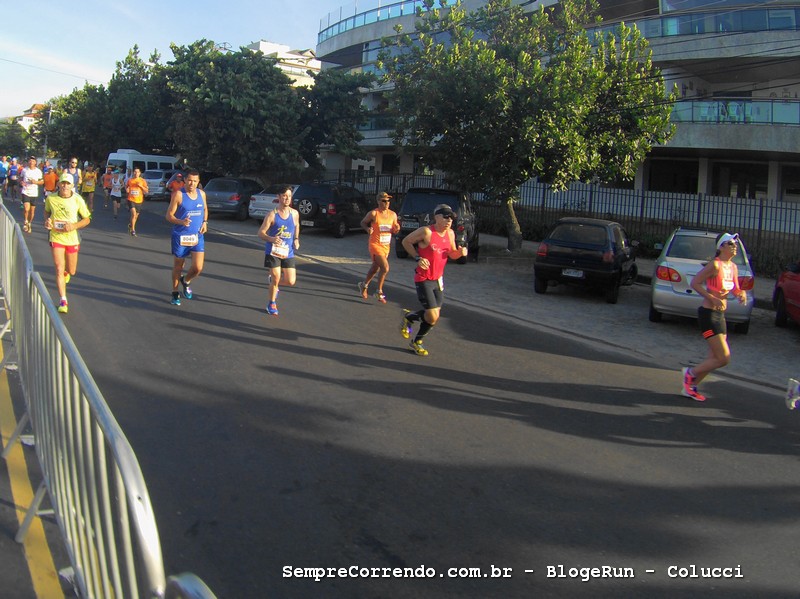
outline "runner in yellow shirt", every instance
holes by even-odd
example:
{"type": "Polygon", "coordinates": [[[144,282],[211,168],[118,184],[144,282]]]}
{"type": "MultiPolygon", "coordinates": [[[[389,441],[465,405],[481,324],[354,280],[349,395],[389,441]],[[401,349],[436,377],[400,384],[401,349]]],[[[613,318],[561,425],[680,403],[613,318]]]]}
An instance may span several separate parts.
{"type": "Polygon", "coordinates": [[[63,173],[59,179],[58,192],[47,196],[45,203],[45,228],[50,231],[49,236],[50,244],[56,272],[56,284],[60,299],[57,312],[68,313],[68,304],[66,294],[66,285],[72,276],[76,275],[80,242],[78,230],[90,225],[90,212],[82,197],[74,192],[73,177],[70,173],[63,173]]]}
{"type": "Polygon", "coordinates": [[[90,211],[93,212],[93,203],[94,195],[98,178],[98,175],[94,167],[91,163],[87,168],[83,175],[80,191],[90,211]]]}

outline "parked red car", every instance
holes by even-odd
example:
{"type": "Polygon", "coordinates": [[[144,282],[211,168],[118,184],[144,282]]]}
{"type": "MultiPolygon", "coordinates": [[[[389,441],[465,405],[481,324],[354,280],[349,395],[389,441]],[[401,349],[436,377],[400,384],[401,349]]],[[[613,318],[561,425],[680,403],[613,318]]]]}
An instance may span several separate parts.
{"type": "Polygon", "coordinates": [[[799,262],[787,266],[777,279],[773,295],[773,305],[775,309],[775,325],[779,327],[786,327],[789,318],[800,325],[800,260],[799,262]]]}

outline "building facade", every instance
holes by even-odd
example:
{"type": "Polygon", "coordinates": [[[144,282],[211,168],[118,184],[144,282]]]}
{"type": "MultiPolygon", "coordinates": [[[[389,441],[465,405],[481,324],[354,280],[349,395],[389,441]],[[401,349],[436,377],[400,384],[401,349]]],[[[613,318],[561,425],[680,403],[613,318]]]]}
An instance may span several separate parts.
{"type": "MultiPolygon", "coordinates": [[[[667,89],[677,88],[679,98],[671,116],[677,132],[667,144],[656,147],[637,173],[634,187],[639,190],[696,193],[724,196],[800,201],[800,0],[757,1],[751,0],[599,0],[605,28],[612,28],[622,22],[636,25],[652,45],[654,63],[662,69],[667,89]]],[[[409,0],[386,4],[377,0],[373,4],[363,3],[334,11],[321,20],[316,53],[324,68],[336,68],[354,72],[375,71],[381,37],[392,35],[397,24],[412,33],[419,0],[409,0]]],[[[334,154],[325,157],[328,169],[373,170],[380,173],[415,172],[415,158],[397,151],[391,140],[391,120],[381,116],[386,89],[378,87],[365,94],[364,103],[374,116],[363,128],[363,146],[371,157],[368,161],[350,161],[334,154]]],[[[483,0],[465,0],[463,5],[470,11],[483,4],[483,0]]],[[[539,10],[541,3],[528,0],[521,3],[528,10],[539,10]]]]}
{"type": "Polygon", "coordinates": [[[292,49],[288,46],[262,40],[246,46],[250,50],[261,51],[266,57],[275,58],[277,67],[293,80],[293,86],[312,86],[314,82],[313,78],[309,73],[319,73],[321,69],[321,62],[317,59],[313,50],[309,49],[302,50],[292,49]]]}

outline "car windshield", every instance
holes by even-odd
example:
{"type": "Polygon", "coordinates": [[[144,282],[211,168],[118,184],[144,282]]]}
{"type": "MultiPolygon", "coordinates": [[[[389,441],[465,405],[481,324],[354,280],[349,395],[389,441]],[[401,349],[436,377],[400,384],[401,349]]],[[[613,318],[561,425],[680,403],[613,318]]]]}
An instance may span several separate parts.
{"type": "MultiPolygon", "coordinates": [[[[716,249],[716,238],[707,236],[684,235],[676,234],[673,238],[666,255],[670,258],[695,260],[700,261],[707,261],[711,260],[715,257],[716,249]]],[[[739,242],[737,254],[733,258],[734,263],[740,266],[745,266],[745,253],[741,242],[739,242]]]]}
{"type": "Polygon", "coordinates": [[[236,181],[232,180],[215,179],[210,181],[205,188],[205,191],[233,192],[237,191],[237,185],[236,181]]]}
{"type": "Polygon", "coordinates": [[[148,179],[158,179],[162,177],[164,173],[163,171],[159,170],[148,170],[143,174],[143,178],[148,179]]]}
{"type": "Polygon", "coordinates": [[[301,185],[297,190],[294,196],[295,199],[314,198],[326,201],[333,201],[333,191],[331,187],[314,185],[301,185]]]}
{"type": "Polygon", "coordinates": [[[438,193],[434,194],[409,192],[404,198],[401,211],[406,214],[412,214],[433,213],[437,205],[442,204],[446,204],[458,212],[459,206],[459,196],[456,194],[438,193]]]}
{"type": "Polygon", "coordinates": [[[605,245],[607,241],[607,233],[605,228],[599,226],[576,223],[558,225],[548,238],[553,240],[566,243],[578,243],[594,245],[605,245]]]}

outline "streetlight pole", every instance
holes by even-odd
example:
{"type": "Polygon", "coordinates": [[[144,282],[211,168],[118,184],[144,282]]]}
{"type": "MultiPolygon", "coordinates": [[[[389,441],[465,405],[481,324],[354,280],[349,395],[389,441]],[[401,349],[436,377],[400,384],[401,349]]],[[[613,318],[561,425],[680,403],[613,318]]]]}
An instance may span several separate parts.
{"type": "Polygon", "coordinates": [[[52,111],[52,107],[48,105],[48,109],[47,128],[45,134],[44,146],[43,151],[43,160],[47,160],[48,139],[49,129],[51,121],[52,111]]]}

